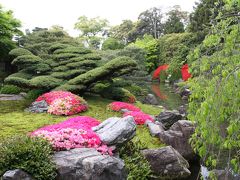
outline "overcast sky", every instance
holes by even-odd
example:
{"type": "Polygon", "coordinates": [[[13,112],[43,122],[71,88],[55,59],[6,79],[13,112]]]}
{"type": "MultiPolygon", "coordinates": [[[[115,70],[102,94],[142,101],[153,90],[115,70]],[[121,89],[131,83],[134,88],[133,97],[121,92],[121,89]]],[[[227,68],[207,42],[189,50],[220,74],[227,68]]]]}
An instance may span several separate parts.
{"type": "Polygon", "coordinates": [[[76,35],[76,31],[73,30],[75,24],[79,16],[85,15],[92,18],[98,16],[108,19],[111,25],[115,25],[120,24],[122,20],[126,19],[137,20],[138,15],[142,12],[152,7],[161,7],[165,11],[170,7],[176,5],[180,5],[183,10],[191,12],[193,9],[194,2],[197,0],[0,0],[0,4],[7,10],[12,9],[14,12],[15,17],[21,20],[23,28],[21,29],[32,29],[35,27],[50,27],[53,25],[58,25],[62,26],[72,35],[76,35]]]}

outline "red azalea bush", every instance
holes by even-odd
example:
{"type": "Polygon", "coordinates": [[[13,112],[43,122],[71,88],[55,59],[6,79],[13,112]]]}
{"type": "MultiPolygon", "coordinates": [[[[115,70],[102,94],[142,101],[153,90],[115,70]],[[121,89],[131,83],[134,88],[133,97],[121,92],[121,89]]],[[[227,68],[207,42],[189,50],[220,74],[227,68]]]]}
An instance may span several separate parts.
{"type": "Polygon", "coordinates": [[[53,92],[49,92],[42,95],[37,98],[36,101],[40,101],[45,100],[49,106],[48,111],[48,113],[58,115],[71,115],[79,113],[87,110],[88,108],[88,106],[85,100],[82,98],[70,92],[64,91],[51,91],[53,92]]]}
{"type": "Polygon", "coordinates": [[[165,65],[167,64],[163,65],[162,65],[157,68],[154,72],[152,78],[153,79],[159,79],[160,75],[162,71],[165,73],[169,66],[170,65],[165,65]]]}
{"type": "Polygon", "coordinates": [[[189,69],[188,64],[184,64],[186,65],[183,65],[181,71],[182,75],[182,79],[185,81],[187,81],[190,77],[191,79],[191,74],[189,73],[189,69]]]}
{"type": "Polygon", "coordinates": [[[123,117],[130,116],[132,116],[134,119],[136,123],[136,124],[141,125],[142,125],[148,120],[153,122],[154,120],[151,116],[140,111],[132,111],[128,112],[125,112],[123,115],[123,117]]]}
{"type": "Polygon", "coordinates": [[[108,108],[114,111],[120,111],[122,109],[126,109],[130,111],[141,111],[139,108],[131,104],[123,102],[121,102],[115,101],[117,102],[113,102],[108,105],[108,108]]]}
{"type": "Polygon", "coordinates": [[[68,150],[73,148],[92,147],[105,154],[112,154],[111,148],[109,148],[105,145],[102,145],[99,137],[96,133],[91,130],[91,128],[100,124],[101,123],[97,120],[93,118],[86,116],[77,116],[79,117],[70,118],[60,123],[43,127],[31,133],[31,136],[36,136],[41,137],[49,141],[52,145],[54,150],[58,151],[63,150],[68,150]]]}

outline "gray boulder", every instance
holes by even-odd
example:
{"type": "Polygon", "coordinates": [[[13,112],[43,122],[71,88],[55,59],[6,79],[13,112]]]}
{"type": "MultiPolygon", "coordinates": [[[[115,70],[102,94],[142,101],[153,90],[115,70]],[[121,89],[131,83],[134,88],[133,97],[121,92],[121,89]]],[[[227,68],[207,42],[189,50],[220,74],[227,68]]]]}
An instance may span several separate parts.
{"type": "Polygon", "coordinates": [[[57,168],[57,180],[113,180],[126,180],[127,176],[124,163],[121,159],[107,155],[103,155],[93,148],[77,148],[67,151],[61,151],[55,153],[53,159],[56,164],[57,168]]]}
{"type": "Polygon", "coordinates": [[[132,116],[127,116],[123,118],[113,117],[112,117],[106,120],[99,125],[92,128],[92,130],[96,132],[99,136],[101,140],[104,144],[111,145],[119,145],[124,143],[130,140],[135,136],[136,132],[136,125],[134,120],[132,116]]]}
{"type": "Polygon", "coordinates": [[[12,170],[6,171],[2,177],[2,180],[33,180],[33,178],[27,173],[20,169],[14,169],[16,170],[12,170]]]}
{"type": "Polygon", "coordinates": [[[150,164],[152,170],[155,174],[165,178],[172,179],[179,179],[187,177],[192,173],[188,170],[189,166],[188,162],[173,148],[171,146],[167,146],[157,149],[147,149],[142,151],[142,153],[146,159],[147,159],[150,164]]]}
{"type": "Polygon", "coordinates": [[[180,95],[183,96],[190,96],[191,95],[191,91],[187,88],[185,88],[181,91],[180,95]]]}
{"type": "MultiPolygon", "coordinates": [[[[212,171],[216,177],[217,180],[238,180],[240,179],[240,175],[233,175],[232,172],[225,170],[219,170],[216,169],[212,170],[212,171]]],[[[206,178],[209,180],[210,180],[210,178],[206,178]]]]}
{"type": "Polygon", "coordinates": [[[17,101],[25,99],[24,98],[24,97],[20,95],[10,94],[0,94],[0,101],[17,101]]]}
{"type": "Polygon", "coordinates": [[[171,127],[176,121],[177,123],[177,121],[182,119],[182,116],[178,111],[174,110],[172,111],[165,111],[161,112],[157,117],[156,115],[156,121],[159,121],[160,122],[167,128],[171,127]]]}
{"type": "Polygon", "coordinates": [[[172,125],[168,131],[164,131],[159,134],[160,141],[166,144],[171,146],[179,152],[182,156],[188,160],[193,160],[196,156],[190,144],[189,145],[189,140],[195,129],[195,125],[190,121],[185,120],[181,120],[172,125]]]}
{"type": "Polygon", "coordinates": [[[148,94],[143,101],[143,103],[148,104],[154,105],[158,105],[159,104],[157,98],[152,94],[148,94]]]}
{"type": "Polygon", "coordinates": [[[29,108],[25,109],[25,111],[29,112],[40,113],[47,112],[48,110],[48,105],[46,101],[45,100],[41,100],[43,101],[34,102],[31,104],[29,108]]]}
{"type": "Polygon", "coordinates": [[[150,121],[147,120],[145,124],[146,124],[149,130],[151,135],[153,136],[157,136],[164,131],[164,128],[162,124],[161,123],[155,124],[154,122],[150,121]]]}

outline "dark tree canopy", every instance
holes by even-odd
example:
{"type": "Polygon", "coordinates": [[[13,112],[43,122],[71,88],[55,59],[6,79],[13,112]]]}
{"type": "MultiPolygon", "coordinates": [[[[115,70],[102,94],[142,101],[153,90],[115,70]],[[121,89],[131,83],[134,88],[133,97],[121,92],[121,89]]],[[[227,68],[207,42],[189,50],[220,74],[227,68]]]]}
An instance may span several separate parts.
{"type": "Polygon", "coordinates": [[[200,2],[196,3],[196,6],[193,13],[190,14],[190,18],[189,31],[193,32],[208,31],[212,25],[211,19],[215,19],[215,17],[217,17],[219,10],[220,9],[224,6],[224,4],[223,0],[200,0],[200,2]]]}

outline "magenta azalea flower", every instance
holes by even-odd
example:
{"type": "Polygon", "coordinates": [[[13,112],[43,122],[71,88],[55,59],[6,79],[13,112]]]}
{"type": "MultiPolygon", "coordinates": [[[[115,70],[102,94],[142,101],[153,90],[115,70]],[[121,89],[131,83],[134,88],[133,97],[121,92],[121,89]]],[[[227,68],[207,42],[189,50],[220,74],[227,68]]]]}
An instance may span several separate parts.
{"type": "Polygon", "coordinates": [[[123,102],[113,102],[107,106],[109,107],[109,108],[114,111],[120,111],[122,109],[126,109],[130,111],[141,111],[139,108],[131,104],[123,102]]]}
{"type": "Polygon", "coordinates": [[[65,121],[52,125],[46,126],[36,130],[30,134],[33,136],[41,137],[49,141],[55,151],[66,150],[72,149],[75,148],[81,148],[85,147],[90,148],[95,148],[100,152],[103,154],[107,154],[112,155],[112,149],[103,144],[102,143],[98,135],[94,132],[93,132],[91,128],[100,124],[101,123],[97,120],[91,117],[85,116],[80,116],[76,117],[70,118],[65,121]]]}
{"type": "Polygon", "coordinates": [[[123,117],[128,116],[132,116],[134,119],[136,123],[137,124],[139,125],[143,125],[147,120],[151,121],[155,121],[154,120],[151,116],[140,111],[130,111],[132,112],[127,112],[123,114],[123,117]]]}

